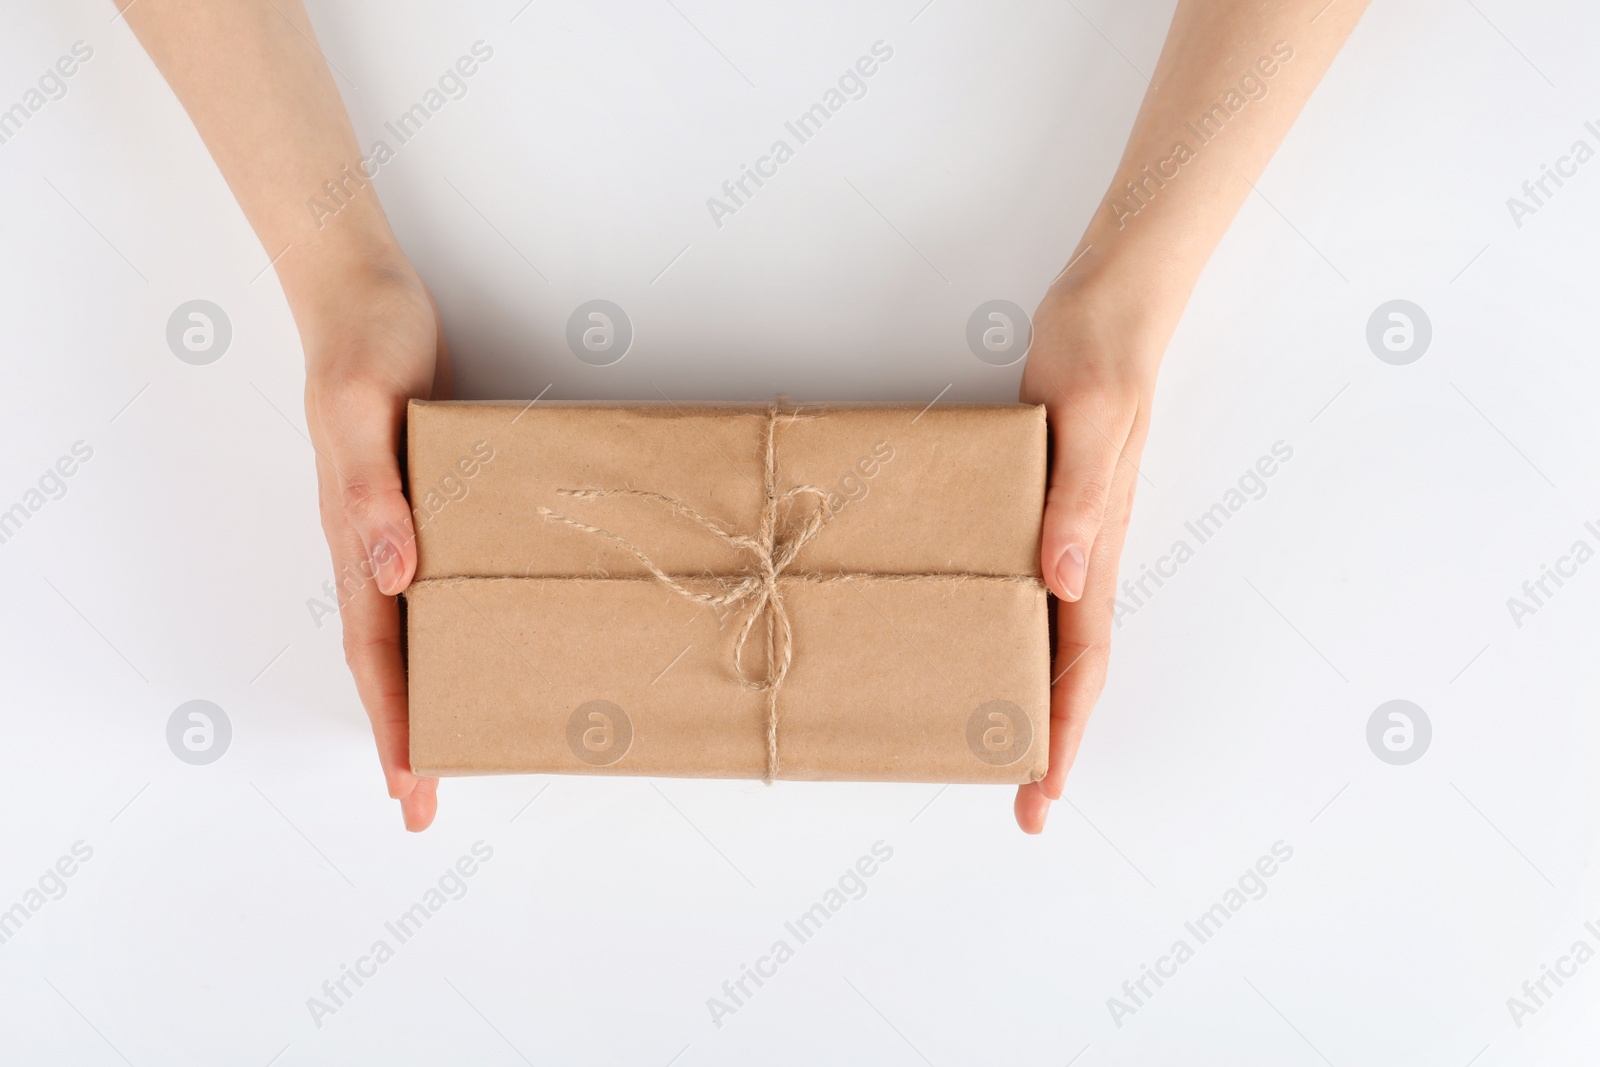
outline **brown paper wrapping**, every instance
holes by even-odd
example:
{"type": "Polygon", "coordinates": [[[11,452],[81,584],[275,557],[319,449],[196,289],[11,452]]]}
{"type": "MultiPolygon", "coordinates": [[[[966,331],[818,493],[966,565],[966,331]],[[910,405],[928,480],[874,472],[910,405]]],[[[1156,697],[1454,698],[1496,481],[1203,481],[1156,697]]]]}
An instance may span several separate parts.
{"type": "Polygon", "coordinates": [[[1039,525],[1046,480],[1046,433],[1042,408],[1013,405],[862,406],[564,405],[412,402],[408,414],[408,480],[417,527],[418,572],[406,597],[411,757],[418,774],[562,773],[915,782],[1027,782],[1043,777],[1048,751],[1049,659],[1046,592],[1039,578],[1039,525]],[[757,534],[767,502],[766,439],[774,441],[773,482],[779,496],[808,485],[777,511],[779,544],[820,507],[827,519],[774,582],[792,634],[788,668],[772,702],[760,688],[780,659],[771,605],[760,609],[736,670],[735,643],[755,605],[705,606],[670,588],[617,540],[541,515],[541,509],[623,539],[690,592],[717,595],[761,568],[751,551],[731,546],[654,496],[574,497],[562,490],[638,490],[676,502],[738,534],[757,534]],[[768,734],[776,710],[775,763],[768,734]]]}

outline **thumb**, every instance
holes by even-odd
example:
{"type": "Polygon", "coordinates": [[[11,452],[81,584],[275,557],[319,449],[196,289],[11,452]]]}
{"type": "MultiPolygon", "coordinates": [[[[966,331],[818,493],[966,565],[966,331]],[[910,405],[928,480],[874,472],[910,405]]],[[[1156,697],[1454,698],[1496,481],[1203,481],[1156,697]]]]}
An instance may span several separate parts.
{"type": "Polygon", "coordinates": [[[1048,587],[1061,599],[1073,603],[1083,596],[1093,546],[1104,521],[1119,461],[1133,420],[1133,411],[1104,400],[1073,400],[1058,391],[1052,402],[1046,404],[1053,442],[1051,472],[1042,529],[1041,566],[1048,587]]]}
{"type": "Polygon", "coordinates": [[[404,424],[406,398],[389,389],[350,382],[319,393],[313,406],[328,459],[339,480],[338,498],[348,524],[360,537],[376,587],[385,595],[396,595],[408,585],[416,569],[415,535],[411,510],[404,494],[398,456],[404,424]]]}

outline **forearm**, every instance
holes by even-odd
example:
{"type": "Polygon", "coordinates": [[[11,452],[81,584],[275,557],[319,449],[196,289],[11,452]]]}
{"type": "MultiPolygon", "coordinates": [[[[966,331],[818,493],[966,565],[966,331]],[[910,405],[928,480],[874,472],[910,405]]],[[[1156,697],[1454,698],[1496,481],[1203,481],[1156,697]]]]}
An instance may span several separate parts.
{"type": "Polygon", "coordinates": [[[1154,333],[1142,347],[1163,350],[1200,273],[1259,176],[1363,12],[1367,0],[1298,0],[1271,4],[1258,0],[1180,0],[1164,47],[1115,176],[1057,287],[1072,291],[1114,295],[1120,303],[1135,302],[1141,327],[1154,333]]]}
{"type": "Polygon", "coordinates": [[[190,116],[277,270],[291,306],[299,319],[328,299],[326,279],[386,264],[398,255],[393,235],[361,165],[361,155],[348,115],[300,0],[135,0],[117,0],[131,27],[190,116]],[[341,203],[336,215],[314,214],[307,202],[341,203]],[[340,191],[337,202],[328,198],[326,184],[332,181],[340,191]]]}

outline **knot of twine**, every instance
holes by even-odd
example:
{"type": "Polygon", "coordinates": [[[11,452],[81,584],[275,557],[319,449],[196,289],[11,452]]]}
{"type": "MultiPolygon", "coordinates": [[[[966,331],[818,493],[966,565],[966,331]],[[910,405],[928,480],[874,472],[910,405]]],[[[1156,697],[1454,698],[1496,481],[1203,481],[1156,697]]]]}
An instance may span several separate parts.
{"type": "Polygon", "coordinates": [[[700,526],[729,545],[749,553],[752,562],[741,579],[733,582],[718,580],[723,591],[711,593],[690,589],[658,566],[643,550],[614,532],[582,522],[540,506],[537,511],[546,521],[557,522],[609,539],[635,556],[656,579],[687,600],[724,611],[749,606],[733,648],[734,673],[746,688],[766,694],[767,764],[763,780],[771,785],[779,770],[778,727],[778,694],[792,663],[793,634],[778,579],[806,544],[819,533],[829,518],[825,491],[809,484],[778,492],[775,434],[780,418],[795,419],[800,414],[782,412],[775,403],[768,408],[764,436],[764,501],[757,533],[741,535],[676,498],[640,489],[560,489],[559,495],[586,500],[625,496],[656,501],[679,517],[700,526]],[[743,653],[758,618],[767,618],[767,666],[764,675],[752,678],[744,672],[743,653]],[[779,530],[779,511],[797,496],[817,496],[817,504],[804,521],[779,530]]]}

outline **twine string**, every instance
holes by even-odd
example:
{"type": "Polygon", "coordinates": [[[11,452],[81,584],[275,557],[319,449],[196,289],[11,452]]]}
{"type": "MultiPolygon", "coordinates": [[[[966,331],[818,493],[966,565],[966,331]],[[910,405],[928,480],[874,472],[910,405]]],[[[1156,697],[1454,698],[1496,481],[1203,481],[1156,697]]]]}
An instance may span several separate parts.
{"type": "Polygon", "coordinates": [[[780,418],[794,419],[775,404],[768,406],[764,437],[764,501],[756,535],[742,534],[692,508],[680,499],[651,491],[631,489],[560,489],[559,495],[585,500],[630,496],[659,503],[675,515],[698,526],[751,557],[751,564],[737,581],[718,580],[720,592],[704,592],[689,588],[657,565],[641,548],[614,532],[571,518],[544,506],[536,509],[542,518],[608,539],[635,556],[654,578],[685,599],[723,611],[749,606],[733,648],[734,673],[746,688],[766,694],[767,765],[763,780],[772,784],[779,771],[778,724],[778,694],[792,664],[793,632],[778,579],[829,520],[825,491],[805,484],[780,493],[777,483],[776,431],[780,418]],[[765,674],[754,679],[745,672],[743,654],[758,618],[767,620],[767,654],[765,674]],[[803,521],[786,530],[779,529],[779,513],[799,496],[816,495],[817,504],[803,521]]]}

